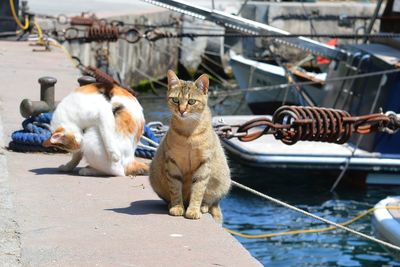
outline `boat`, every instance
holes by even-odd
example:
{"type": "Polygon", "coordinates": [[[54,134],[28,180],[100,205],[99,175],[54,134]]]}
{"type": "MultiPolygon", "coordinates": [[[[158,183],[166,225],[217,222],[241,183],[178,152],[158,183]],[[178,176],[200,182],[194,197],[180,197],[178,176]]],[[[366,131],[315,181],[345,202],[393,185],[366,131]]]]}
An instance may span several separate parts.
{"type": "MultiPolygon", "coordinates": [[[[346,166],[346,170],[358,173],[357,177],[362,184],[377,185],[400,185],[400,154],[393,154],[370,151],[357,147],[350,143],[338,144],[303,141],[290,146],[283,144],[280,140],[276,140],[273,135],[264,135],[259,138],[250,142],[242,142],[236,138],[228,139],[221,138],[222,144],[230,157],[247,166],[268,169],[280,169],[283,171],[299,171],[316,170],[334,173],[337,178],[337,173],[346,166]]],[[[240,125],[253,119],[264,117],[271,119],[271,116],[239,115],[241,116],[216,116],[212,119],[214,125],[224,124],[229,125],[240,125]]],[[[232,130],[236,131],[237,127],[232,130]]]]}
{"type": "MultiPolygon", "coordinates": [[[[366,184],[391,184],[400,185],[400,151],[400,133],[390,134],[378,132],[360,137],[354,134],[347,144],[340,145],[317,142],[299,142],[293,146],[288,146],[270,136],[264,136],[251,142],[241,142],[235,138],[222,140],[223,145],[229,154],[246,165],[267,168],[296,169],[311,169],[340,170],[344,168],[358,172],[366,184]]],[[[350,45],[345,47],[349,55],[345,61],[338,61],[335,67],[331,67],[325,80],[325,85],[320,90],[319,106],[348,111],[352,116],[391,111],[397,114],[400,113],[400,73],[399,69],[400,55],[400,50],[395,46],[379,43],[350,45]],[[374,72],[378,75],[368,75],[374,72]]],[[[257,115],[244,117],[236,116],[225,116],[216,118],[216,121],[222,121],[229,125],[239,125],[257,117],[257,115]]],[[[270,105],[268,98],[263,98],[258,94],[259,100],[266,106],[270,105]]],[[[253,66],[259,70],[261,66],[265,66],[258,63],[253,66]]],[[[266,79],[273,76],[268,74],[266,79]]]]}
{"type": "Polygon", "coordinates": [[[314,104],[322,101],[322,88],[325,82],[326,77],[326,73],[314,73],[295,69],[291,70],[295,78],[295,82],[311,81],[316,82],[309,85],[301,86],[299,90],[303,90],[305,95],[302,95],[294,85],[288,84],[287,72],[283,67],[246,58],[230,50],[230,64],[236,80],[240,88],[244,90],[243,92],[246,102],[253,114],[272,114],[279,107],[283,105],[308,105],[306,97],[314,104]],[[253,90],[246,90],[253,87],[253,90]],[[288,85],[283,87],[278,85],[284,85],[288,85]]]}
{"type": "MultiPolygon", "coordinates": [[[[342,145],[317,142],[300,142],[292,146],[288,146],[270,136],[264,136],[251,142],[242,142],[236,139],[223,139],[222,143],[230,155],[246,165],[266,168],[295,169],[302,169],[339,170],[344,169],[357,172],[366,184],[391,184],[400,185],[400,154],[398,148],[400,144],[400,134],[374,133],[361,137],[354,135],[348,143],[342,145]]],[[[400,110],[399,94],[400,90],[400,71],[395,71],[400,68],[400,39],[390,39],[388,40],[379,40],[366,44],[348,44],[340,47],[341,51],[346,51],[346,58],[332,61],[326,73],[315,75],[303,71],[303,81],[313,81],[302,88],[313,101],[315,106],[344,110],[353,115],[360,115],[390,111],[399,114],[400,110]],[[378,75],[368,75],[374,72],[378,75]]],[[[218,117],[215,121],[223,121],[229,125],[238,125],[253,119],[262,114],[271,114],[283,104],[293,105],[310,106],[293,86],[287,91],[285,87],[288,82],[284,69],[279,66],[249,59],[231,52],[231,64],[235,77],[254,116],[230,116],[218,117]]],[[[293,76],[297,79],[302,76],[296,75],[292,70],[293,76]]]]}
{"type": "MultiPolygon", "coordinates": [[[[304,106],[311,105],[338,108],[357,114],[366,110],[360,109],[360,94],[376,90],[383,75],[379,75],[365,78],[358,78],[326,82],[341,77],[346,77],[384,70],[400,68],[400,40],[392,40],[388,43],[377,43],[346,45],[341,47],[348,52],[347,60],[333,62],[327,73],[314,73],[294,68],[287,70],[275,64],[270,64],[249,59],[232,52],[230,62],[236,80],[244,95],[246,102],[253,114],[272,114],[279,107],[283,105],[300,105],[304,106]],[[289,70],[297,83],[308,82],[299,89],[289,83],[286,75],[289,70]],[[302,89],[311,101],[307,101],[301,91],[302,89]],[[356,96],[349,95],[356,92],[356,96]],[[354,101],[359,101],[355,106],[354,101]]],[[[389,79],[390,86],[385,85],[385,91],[389,86],[393,90],[398,87],[397,81],[400,76],[393,74],[389,79]]],[[[386,109],[385,99],[379,99],[380,108],[386,109]]],[[[389,105],[391,109],[399,107],[393,103],[389,105]]]]}
{"type": "MultiPolygon", "coordinates": [[[[372,224],[374,231],[374,233],[377,237],[395,245],[400,246],[400,209],[390,209],[384,208],[389,206],[393,207],[395,206],[400,207],[400,196],[390,196],[380,201],[375,205],[375,209],[373,213],[372,220],[372,224]]],[[[390,251],[396,258],[400,259],[400,253],[390,250],[390,251]]]]}
{"type": "MultiPolygon", "coordinates": [[[[390,111],[400,114],[400,70],[400,39],[376,40],[367,44],[349,44],[337,47],[303,37],[281,38],[291,33],[268,25],[215,10],[199,7],[187,2],[171,0],[147,0],[150,2],[193,17],[213,22],[228,29],[247,34],[273,34],[279,43],[302,49],[314,55],[328,59],[330,63],[326,73],[312,73],[293,67],[255,60],[230,52],[232,69],[250,107],[255,111],[253,116],[219,116],[214,119],[217,124],[221,122],[230,125],[236,125],[254,118],[259,114],[268,115],[284,103],[304,106],[309,105],[345,110],[353,116],[390,111]],[[306,86],[292,86],[293,82],[299,84],[303,81],[308,81],[306,86]]],[[[332,169],[338,171],[345,169],[360,171],[368,184],[400,184],[400,154],[398,150],[400,146],[400,134],[373,133],[361,138],[354,134],[347,144],[340,145],[317,142],[299,142],[295,145],[288,146],[270,136],[264,136],[251,142],[241,142],[236,139],[222,139],[223,146],[234,157],[246,165],[260,167],[290,169],[332,169]]]]}
{"type": "MultiPolygon", "coordinates": [[[[340,47],[347,53],[346,59],[332,61],[327,73],[317,74],[291,71],[297,82],[312,81],[301,88],[309,96],[313,103],[306,103],[300,91],[289,85],[286,75],[286,70],[279,66],[249,59],[231,52],[231,66],[239,86],[242,90],[247,103],[255,116],[230,116],[218,117],[215,121],[222,121],[229,125],[238,125],[255,118],[259,115],[273,114],[275,110],[284,104],[291,105],[310,106],[312,105],[348,111],[352,115],[360,115],[390,111],[400,113],[399,93],[400,89],[400,71],[396,71],[400,66],[400,40],[390,38],[390,42],[381,40],[366,44],[349,44],[340,47]],[[368,75],[374,72],[378,75],[368,75]]],[[[358,176],[367,184],[389,184],[400,185],[400,154],[398,148],[400,144],[400,134],[373,133],[363,137],[353,136],[348,143],[342,145],[317,142],[300,142],[292,146],[288,146],[270,136],[264,136],[251,142],[242,142],[236,139],[223,139],[222,143],[230,155],[246,165],[265,168],[296,169],[345,170],[357,172],[358,176]]]]}

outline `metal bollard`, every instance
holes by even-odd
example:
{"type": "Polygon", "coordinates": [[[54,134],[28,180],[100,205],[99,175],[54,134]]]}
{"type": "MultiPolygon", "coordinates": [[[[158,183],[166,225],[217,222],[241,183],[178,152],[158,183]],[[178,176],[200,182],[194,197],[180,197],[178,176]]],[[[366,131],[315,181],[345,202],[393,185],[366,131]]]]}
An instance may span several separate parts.
{"type": "Polygon", "coordinates": [[[43,77],[39,78],[38,82],[40,83],[41,87],[41,89],[40,100],[46,102],[52,110],[55,106],[55,85],[57,81],[55,78],[45,76],[47,77],[43,77]]]}
{"type": "Polygon", "coordinates": [[[40,101],[33,101],[29,99],[25,99],[21,102],[20,107],[20,113],[24,118],[28,118],[32,116],[36,116],[44,112],[48,112],[54,110],[55,106],[55,99],[54,101],[55,93],[55,83],[58,81],[52,77],[42,77],[37,81],[40,83],[41,87],[40,97],[40,101]]]}
{"type": "Polygon", "coordinates": [[[82,86],[94,83],[96,82],[96,79],[94,77],[88,76],[82,76],[78,78],[78,82],[80,86],[82,86]]]}

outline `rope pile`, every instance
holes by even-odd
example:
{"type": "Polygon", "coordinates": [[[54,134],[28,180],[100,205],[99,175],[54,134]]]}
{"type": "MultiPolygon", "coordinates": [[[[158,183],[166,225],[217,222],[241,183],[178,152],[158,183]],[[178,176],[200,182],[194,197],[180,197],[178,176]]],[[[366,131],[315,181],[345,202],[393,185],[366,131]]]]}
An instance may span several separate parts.
{"type": "Polygon", "coordinates": [[[38,116],[25,119],[22,123],[23,130],[19,130],[12,133],[11,138],[12,140],[9,144],[9,149],[14,151],[23,152],[62,152],[55,148],[46,148],[42,146],[43,142],[51,136],[50,123],[52,116],[52,112],[39,114],[38,116]]]}
{"type": "Polygon", "coordinates": [[[155,156],[155,151],[156,151],[161,138],[156,136],[152,129],[147,125],[145,125],[144,129],[144,133],[141,139],[141,142],[137,148],[135,152],[135,155],[139,157],[151,159],[155,156]]]}
{"type": "Polygon", "coordinates": [[[149,122],[146,126],[145,124],[144,133],[142,137],[141,136],[141,141],[138,146],[136,150],[136,154],[137,156],[151,159],[155,156],[155,153],[160,143],[162,138],[166,133],[167,132],[169,127],[160,122],[156,121],[152,122],[149,122]]]}

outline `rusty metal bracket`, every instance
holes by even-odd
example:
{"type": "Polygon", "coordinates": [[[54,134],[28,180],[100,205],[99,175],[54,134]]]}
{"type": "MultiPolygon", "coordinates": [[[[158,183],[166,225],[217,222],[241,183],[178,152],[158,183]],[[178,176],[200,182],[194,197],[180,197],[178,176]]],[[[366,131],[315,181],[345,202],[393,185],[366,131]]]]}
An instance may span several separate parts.
{"type": "Polygon", "coordinates": [[[368,134],[377,131],[393,134],[397,132],[400,127],[400,115],[390,111],[385,114],[381,113],[377,113],[359,116],[351,116],[346,111],[334,109],[317,107],[291,106],[283,106],[276,110],[272,118],[263,117],[254,119],[246,122],[240,125],[228,125],[221,123],[214,126],[218,135],[223,138],[231,138],[235,137],[244,142],[252,141],[266,134],[273,134],[275,139],[279,140],[288,145],[292,145],[300,141],[315,141],[342,144],[348,141],[353,133],[362,134],[368,134]]]}

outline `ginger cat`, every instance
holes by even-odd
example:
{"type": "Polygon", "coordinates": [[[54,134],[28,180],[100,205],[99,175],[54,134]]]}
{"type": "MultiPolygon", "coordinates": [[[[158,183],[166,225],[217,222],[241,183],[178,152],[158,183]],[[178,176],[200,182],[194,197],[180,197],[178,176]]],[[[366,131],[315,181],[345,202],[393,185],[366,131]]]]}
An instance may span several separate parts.
{"type": "Polygon", "coordinates": [[[142,174],[148,171],[148,166],[135,160],[135,151],[144,127],[144,118],[142,108],[136,98],[126,90],[120,87],[106,88],[100,84],[90,84],[77,89],[61,101],[54,112],[51,124],[53,131],[52,136],[44,142],[43,146],[54,146],[73,153],[71,161],[59,167],[61,171],[72,171],[84,156],[88,163],[88,167],[80,169],[79,174],[88,176],[101,175],[108,175],[121,176],[137,174],[142,174]]]}
{"type": "Polygon", "coordinates": [[[209,212],[217,222],[222,223],[222,215],[219,204],[220,199],[228,193],[231,183],[230,172],[224,152],[218,137],[213,129],[211,112],[207,104],[207,95],[209,83],[208,75],[204,74],[198,78],[195,82],[179,80],[175,73],[169,69],[168,74],[168,105],[172,113],[169,130],[162,141],[150,166],[150,182],[154,191],[169,204],[169,215],[184,216],[190,219],[199,219],[203,213],[209,212]]]}

